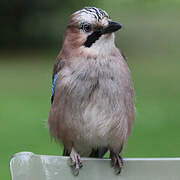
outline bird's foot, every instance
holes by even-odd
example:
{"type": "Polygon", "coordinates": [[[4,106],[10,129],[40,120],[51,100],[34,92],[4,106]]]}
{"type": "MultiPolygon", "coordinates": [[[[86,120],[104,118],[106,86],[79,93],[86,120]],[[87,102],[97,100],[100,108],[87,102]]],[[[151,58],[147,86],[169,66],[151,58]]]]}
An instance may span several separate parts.
{"type": "Polygon", "coordinates": [[[120,174],[123,166],[124,165],[123,158],[118,154],[120,153],[115,153],[111,151],[110,152],[110,157],[112,161],[112,167],[116,168],[115,169],[116,174],[120,174]]]}
{"type": "Polygon", "coordinates": [[[71,163],[71,167],[72,167],[74,171],[73,172],[75,176],[76,174],[76,177],[79,173],[79,169],[83,166],[80,156],[76,151],[73,146],[70,154],[71,163]]]}

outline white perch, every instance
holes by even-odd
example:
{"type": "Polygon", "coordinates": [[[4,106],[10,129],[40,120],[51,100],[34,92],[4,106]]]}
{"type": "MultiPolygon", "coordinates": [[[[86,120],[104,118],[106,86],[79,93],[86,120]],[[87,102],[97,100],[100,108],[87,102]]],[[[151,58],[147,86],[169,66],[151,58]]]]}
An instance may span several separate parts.
{"type": "Polygon", "coordinates": [[[114,171],[111,167],[109,159],[102,159],[82,158],[83,162],[83,167],[80,171],[79,176],[75,177],[72,173],[71,169],[68,164],[70,162],[68,157],[57,156],[37,155],[30,152],[22,152],[14,155],[10,162],[10,167],[12,180],[73,180],[75,179],[78,180],[180,180],[180,158],[128,158],[124,159],[125,161],[124,166],[120,175],[115,175],[114,171]]]}

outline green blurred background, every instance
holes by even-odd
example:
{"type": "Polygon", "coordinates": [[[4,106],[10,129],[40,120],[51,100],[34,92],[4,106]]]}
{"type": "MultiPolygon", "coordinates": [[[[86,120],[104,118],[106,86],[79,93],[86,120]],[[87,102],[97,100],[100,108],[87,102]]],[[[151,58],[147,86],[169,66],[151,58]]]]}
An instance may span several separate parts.
{"type": "Polygon", "coordinates": [[[0,7],[2,18],[0,31],[1,35],[0,42],[0,120],[0,179],[6,180],[10,178],[9,165],[10,158],[16,153],[22,151],[31,151],[38,154],[62,155],[62,148],[54,142],[51,142],[47,126],[47,122],[50,106],[51,84],[51,76],[53,64],[61,47],[64,32],[70,16],[73,12],[85,6],[96,6],[105,9],[110,15],[112,19],[119,21],[125,26],[125,30],[122,30],[116,33],[116,43],[126,55],[128,63],[132,72],[137,99],[136,100],[136,120],[134,129],[124,153],[124,157],[175,157],[180,156],[180,107],[179,103],[180,97],[180,34],[180,0],[120,0],[116,1],[102,0],[87,1],[83,0],[76,1],[70,0],[63,1],[57,0],[50,1],[44,0],[35,0],[27,1],[23,0],[15,1],[1,0],[0,7]]]}

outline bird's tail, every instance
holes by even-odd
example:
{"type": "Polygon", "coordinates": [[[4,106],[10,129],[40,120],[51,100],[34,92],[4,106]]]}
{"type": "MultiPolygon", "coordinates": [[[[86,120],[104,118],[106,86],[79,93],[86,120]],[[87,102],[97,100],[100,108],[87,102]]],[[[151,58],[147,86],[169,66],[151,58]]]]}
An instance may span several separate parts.
{"type": "Polygon", "coordinates": [[[89,157],[99,158],[103,158],[103,157],[106,153],[108,150],[108,148],[104,147],[103,147],[96,149],[92,149],[92,151],[89,157]]]}
{"type": "MultiPolygon", "coordinates": [[[[90,156],[89,154],[89,157],[96,158],[103,158],[103,157],[106,153],[108,150],[108,148],[104,147],[100,147],[102,148],[92,149],[90,156]]],[[[70,152],[65,148],[64,147],[63,156],[70,156],[70,152]]]]}
{"type": "Polygon", "coordinates": [[[65,147],[63,151],[63,156],[70,156],[70,153],[65,147]]]}

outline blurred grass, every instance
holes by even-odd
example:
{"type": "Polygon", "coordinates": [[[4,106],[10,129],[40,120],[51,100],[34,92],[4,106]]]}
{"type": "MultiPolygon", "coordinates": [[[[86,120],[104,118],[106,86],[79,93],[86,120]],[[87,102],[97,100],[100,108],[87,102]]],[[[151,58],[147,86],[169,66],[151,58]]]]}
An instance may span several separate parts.
{"type": "MultiPolygon", "coordinates": [[[[180,15],[180,5],[179,1],[150,1],[144,1],[124,0],[113,2],[105,0],[98,4],[110,13],[112,19],[119,20],[125,26],[125,30],[116,34],[116,41],[118,45],[126,54],[128,63],[131,69],[137,98],[136,103],[136,118],[134,130],[128,142],[127,148],[125,150],[124,156],[129,157],[173,157],[180,156],[180,147],[179,134],[180,120],[179,108],[180,92],[180,76],[179,45],[180,39],[179,35],[180,29],[180,25],[179,21],[180,15]]],[[[44,154],[61,155],[62,151],[60,147],[50,140],[48,129],[46,124],[50,107],[51,79],[51,74],[54,61],[58,52],[57,50],[49,51],[8,51],[0,52],[0,120],[1,124],[0,129],[0,151],[1,155],[0,168],[0,179],[10,179],[9,170],[9,161],[13,154],[20,151],[30,151],[40,154],[44,154]]]]}

